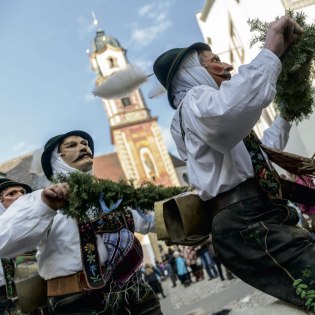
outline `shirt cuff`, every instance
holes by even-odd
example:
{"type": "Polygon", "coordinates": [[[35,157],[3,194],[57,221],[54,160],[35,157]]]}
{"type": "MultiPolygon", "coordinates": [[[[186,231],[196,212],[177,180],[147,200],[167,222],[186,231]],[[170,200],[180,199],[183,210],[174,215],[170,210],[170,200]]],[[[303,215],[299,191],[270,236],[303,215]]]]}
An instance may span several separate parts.
{"type": "Polygon", "coordinates": [[[275,118],[275,119],[273,123],[274,126],[278,128],[287,131],[285,132],[289,132],[291,128],[291,126],[290,122],[289,122],[285,119],[279,115],[275,118]]]}
{"type": "Polygon", "coordinates": [[[45,204],[41,198],[41,194],[43,190],[44,189],[39,190],[34,192],[35,202],[35,207],[36,211],[39,216],[48,217],[49,217],[53,218],[56,214],[57,213],[54,209],[50,208],[46,203],[45,204]]]}
{"type": "Polygon", "coordinates": [[[251,62],[254,64],[258,63],[258,68],[261,68],[261,65],[263,65],[265,73],[266,71],[270,77],[272,83],[276,83],[278,77],[282,69],[282,64],[279,58],[271,51],[267,49],[262,49],[255,59],[251,62]]]}

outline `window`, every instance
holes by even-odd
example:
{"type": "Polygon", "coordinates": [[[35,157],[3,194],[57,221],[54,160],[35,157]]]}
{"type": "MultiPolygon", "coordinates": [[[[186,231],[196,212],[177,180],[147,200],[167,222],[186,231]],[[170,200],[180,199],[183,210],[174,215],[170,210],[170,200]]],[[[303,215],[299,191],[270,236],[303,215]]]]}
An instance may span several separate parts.
{"type": "Polygon", "coordinates": [[[109,64],[109,68],[119,67],[118,66],[117,59],[113,57],[109,57],[108,60],[109,64]]]}
{"type": "Polygon", "coordinates": [[[122,103],[124,106],[128,106],[131,105],[131,99],[128,97],[123,98],[121,99],[122,103]]]}
{"type": "Polygon", "coordinates": [[[149,149],[144,147],[145,148],[141,148],[140,152],[140,156],[143,166],[146,176],[148,180],[152,180],[154,181],[159,175],[156,164],[154,160],[153,156],[149,149]]]}

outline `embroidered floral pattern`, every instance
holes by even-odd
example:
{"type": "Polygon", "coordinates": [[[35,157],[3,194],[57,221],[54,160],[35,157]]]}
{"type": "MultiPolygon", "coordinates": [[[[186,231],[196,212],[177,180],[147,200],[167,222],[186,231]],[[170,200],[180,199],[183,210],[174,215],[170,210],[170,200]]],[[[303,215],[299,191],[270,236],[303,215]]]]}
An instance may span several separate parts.
{"type": "Polygon", "coordinates": [[[93,229],[92,225],[89,221],[84,223],[78,223],[80,237],[80,241],[82,260],[85,275],[88,286],[92,289],[96,289],[104,287],[105,284],[102,278],[101,266],[100,265],[99,255],[97,249],[97,243],[96,236],[93,229]]]}
{"type": "Polygon", "coordinates": [[[100,215],[100,217],[92,222],[92,223],[95,233],[101,233],[114,232],[118,231],[124,227],[131,231],[132,232],[134,232],[134,222],[132,213],[128,210],[120,210],[118,211],[113,211],[107,214],[104,213],[100,215]]]}
{"type": "Polygon", "coordinates": [[[280,182],[276,173],[274,169],[270,169],[268,164],[263,155],[259,145],[260,141],[253,130],[243,141],[249,153],[251,158],[255,176],[256,180],[257,179],[260,186],[264,191],[276,197],[280,196],[280,188],[281,190],[280,182]]]}
{"type": "Polygon", "coordinates": [[[128,210],[115,210],[107,214],[101,214],[99,218],[91,222],[89,221],[82,223],[78,223],[81,249],[82,261],[87,282],[91,289],[96,289],[104,287],[107,279],[104,281],[102,274],[97,246],[96,234],[111,233],[117,232],[125,228],[132,233],[135,231],[134,222],[132,213],[128,210]]]}

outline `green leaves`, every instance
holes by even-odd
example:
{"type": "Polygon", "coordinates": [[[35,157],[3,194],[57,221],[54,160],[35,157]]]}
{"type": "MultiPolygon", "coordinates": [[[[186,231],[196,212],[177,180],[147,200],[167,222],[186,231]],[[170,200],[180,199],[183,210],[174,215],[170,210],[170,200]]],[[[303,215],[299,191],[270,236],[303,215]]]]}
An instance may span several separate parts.
{"type": "MultiPolygon", "coordinates": [[[[314,89],[312,85],[312,81],[314,77],[314,71],[313,64],[315,56],[315,24],[306,24],[306,15],[302,12],[295,12],[290,10],[285,13],[294,18],[297,22],[305,30],[300,40],[290,47],[281,58],[283,66],[282,71],[278,78],[277,85],[277,92],[274,101],[276,107],[289,121],[298,123],[305,119],[309,118],[313,111],[314,101],[314,89]]],[[[259,42],[263,43],[265,39],[269,23],[262,22],[258,19],[249,19],[248,23],[252,32],[257,32],[250,41],[251,46],[259,42]]]]}
{"type": "Polygon", "coordinates": [[[149,182],[142,185],[136,188],[133,181],[122,181],[114,182],[110,180],[97,178],[94,176],[81,172],[75,172],[69,175],[58,174],[54,181],[55,183],[66,182],[70,185],[70,196],[68,204],[62,209],[62,212],[69,217],[75,218],[80,222],[85,222],[88,218],[88,213],[92,211],[94,214],[102,211],[98,208],[100,208],[99,200],[101,193],[105,193],[103,198],[107,206],[109,207],[122,198],[122,201],[118,208],[126,208],[128,207],[136,209],[138,208],[143,211],[154,210],[154,202],[166,199],[181,193],[187,191],[187,187],[165,187],[161,185],[155,185],[149,182]]]}
{"type": "Polygon", "coordinates": [[[315,300],[314,302],[315,296],[315,290],[307,290],[309,286],[307,284],[303,283],[303,280],[301,279],[296,279],[293,283],[293,287],[295,288],[296,292],[296,293],[302,300],[306,300],[304,304],[307,309],[313,309],[314,312],[315,310],[315,300]]]}

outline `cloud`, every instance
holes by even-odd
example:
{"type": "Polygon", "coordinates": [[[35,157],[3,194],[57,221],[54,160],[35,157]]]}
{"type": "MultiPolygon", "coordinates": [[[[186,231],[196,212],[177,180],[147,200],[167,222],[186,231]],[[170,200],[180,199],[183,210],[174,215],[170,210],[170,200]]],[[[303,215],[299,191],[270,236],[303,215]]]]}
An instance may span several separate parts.
{"type": "Polygon", "coordinates": [[[170,9],[170,2],[154,2],[144,6],[139,9],[138,14],[141,18],[149,20],[149,25],[145,27],[141,27],[138,23],[134,23],[132,27],[131,42],[136,48],[140,49],[148,45],[155,39],[173,25],[169,17],[170,9]]]}
{"type": "Polygon", "coordinates": [[[163,2],[157,1],[159,2],[154,2],[146,5],[140,8],[138,12],[139,17],[143,17],[154,20],[155,23],[157,23],[161,21],[161,20],[165,20],[169,14],[171,5],[170,2],[165,1],[163,2]]]}
{"type": "Polygon", "coordinates": [[[31,144],[28,143],[24,141],[20,141],[20,142],[16,144],[13,148],[13,151],[19,153],[19,154],[22,153],[31,151],[35,149],[36,147],[35,145],[31,144]]]}

